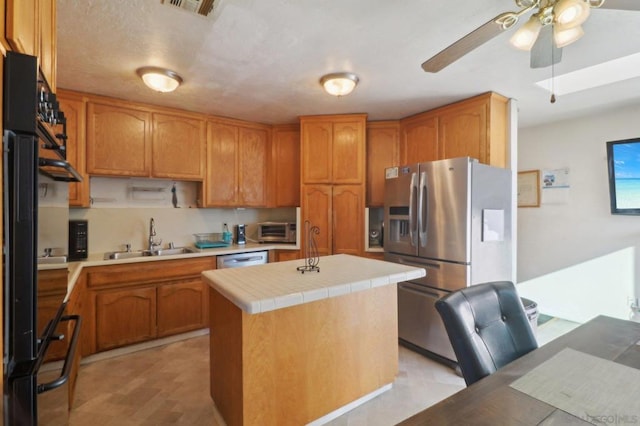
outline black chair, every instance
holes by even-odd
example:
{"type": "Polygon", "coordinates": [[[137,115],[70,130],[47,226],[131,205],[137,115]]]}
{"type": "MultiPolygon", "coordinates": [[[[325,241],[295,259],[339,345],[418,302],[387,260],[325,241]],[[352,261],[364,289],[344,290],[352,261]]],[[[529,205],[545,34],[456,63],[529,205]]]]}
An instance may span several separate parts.
{"type": "Polygon", "coordinates": [[[436,301],[435,305],[441,316],[467,386],[494,372],[503,366],[538,347],[536,339],[514,285],[507,281],[474,285],[454,292],[436,301]]]}

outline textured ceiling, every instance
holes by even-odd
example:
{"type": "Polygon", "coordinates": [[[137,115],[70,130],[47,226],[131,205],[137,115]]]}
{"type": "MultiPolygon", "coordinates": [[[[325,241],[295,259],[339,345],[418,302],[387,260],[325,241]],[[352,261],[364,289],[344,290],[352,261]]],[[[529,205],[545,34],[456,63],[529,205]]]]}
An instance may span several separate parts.
{"type": "MultiPolygon", "coordinates": [[[[493,91],[518,100],[520,128],[639,102],[640,78],[560,97],[555,104],[549,104],[549,94],[532,83],[551,76],[551,68],[530,69],[528,53],[514,49],[507,42],[513,30],[497,37],[436,74],[425,73],[420,66],[424,60],[499,13],[517,8],[512,0],[217,0],[214,12],[207,18],[162,4],[160,0],[58,0],[58,87],[264,123],[294,123],[299,115],[366,112],[371,120],[397,119],[488,91],[493,91]],[[144,65],[162,66],[175,70],[184,78],[184,84],[173,93],[161,94],[148,90],[134,72],[144,65]],[[317,81],[324,73],[350,70],[360,76],[360,83],[351,95],[339,99],[325,94],[317,81]]],[[[555,67],[556,75],[640,51],[640,12],[594,10],[584,26],[586,36],[564,49],[562,62],[555,67]]]]}

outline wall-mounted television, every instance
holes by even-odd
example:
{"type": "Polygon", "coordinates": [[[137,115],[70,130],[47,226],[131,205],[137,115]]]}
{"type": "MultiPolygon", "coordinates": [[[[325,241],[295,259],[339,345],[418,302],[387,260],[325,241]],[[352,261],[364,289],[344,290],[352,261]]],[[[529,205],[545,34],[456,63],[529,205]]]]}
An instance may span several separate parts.
{"type": "Polygon", "coordinates": [[[610,199],[611,210],[611,214],[640,215],[640,138],[607,142],[607,153],[610,199]]]}

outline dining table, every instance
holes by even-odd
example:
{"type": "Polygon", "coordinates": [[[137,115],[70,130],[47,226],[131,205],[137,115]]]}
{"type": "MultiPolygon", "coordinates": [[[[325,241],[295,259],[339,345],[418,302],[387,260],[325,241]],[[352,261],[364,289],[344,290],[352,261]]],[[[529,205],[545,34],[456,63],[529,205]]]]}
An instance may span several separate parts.
{"type": "Polygon", "coordinates": [[[600,315],[565,334],[541,346],[453,395],[399,423],[404,426],[435,425],[608,425],[640,424],[640,323],[600,315]]]}

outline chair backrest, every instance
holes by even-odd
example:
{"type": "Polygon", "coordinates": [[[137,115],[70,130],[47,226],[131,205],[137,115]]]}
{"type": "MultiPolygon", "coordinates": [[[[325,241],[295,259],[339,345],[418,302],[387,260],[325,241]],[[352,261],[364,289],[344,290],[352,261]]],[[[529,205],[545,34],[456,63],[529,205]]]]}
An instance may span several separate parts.
{"type": "Polygon", "coordinates": [[[466,383],[470,385],[537,347],[537,342],[515,287],[512,282],[502,281],[474,285],[454,292],[436,301],[436,307],[442,318],[448,335],[466,383]]]}

